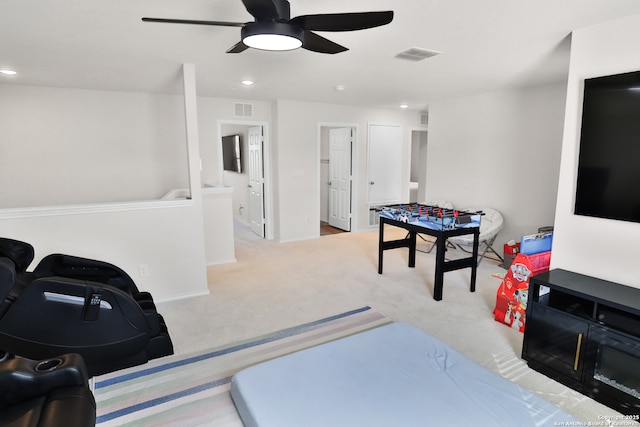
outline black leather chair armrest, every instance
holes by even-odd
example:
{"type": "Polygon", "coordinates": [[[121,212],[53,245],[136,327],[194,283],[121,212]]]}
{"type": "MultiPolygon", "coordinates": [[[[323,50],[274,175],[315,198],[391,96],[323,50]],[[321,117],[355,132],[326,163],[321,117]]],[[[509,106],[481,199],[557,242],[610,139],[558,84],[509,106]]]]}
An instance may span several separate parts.
{"type": "Polygon", "coordinates": [[[55,358],[37,361],[20,357],[12,358],[0,363],[0,408],[12,405],[41,396],[46,395],[55,389],[74,386],[81,386],[86,387],[88,379],[86,368],[82,357],[77,354],[66,354],[55,358]]]}
{"type": "Polygon", "coordinates": [[[34,248],[28,243],[12,239],[4,238],[0,238],[0,256],[4,256],[12,260],[15,264],[16,271],[19,273],[24,273],[34,259],[34,248]]]}
{"type": "Polygon", "coordinates": [[[161,331],[161,324],[158,313],[154,311],[145,311],[145,317],[150,329],[149,333],[150,337],[158,335],[161,331]]]}
{"type": "Polygon", "coordinates": [[[96,420],[96,407],[94,398],[88,387],[69,387],[55,390],[48,395],[47,399],[38,423],[38,427],[91,427],[95,426],[96,420]]]}

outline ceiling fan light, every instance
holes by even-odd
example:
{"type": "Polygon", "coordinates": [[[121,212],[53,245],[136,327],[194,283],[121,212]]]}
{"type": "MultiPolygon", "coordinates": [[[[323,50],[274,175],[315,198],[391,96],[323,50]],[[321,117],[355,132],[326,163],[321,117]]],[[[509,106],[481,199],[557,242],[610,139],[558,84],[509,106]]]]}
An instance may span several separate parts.
{"type": "Polygon", "coordinates": [[[288,24],[272,22],[266,23],[257,23],[249,24],[242,28],[241,33],[243,43],[252,48],[264,50],[279,51],[291,50],[296,49],[302,46],[303,30],[297,27],[288,24]]]}
{"type": "Polygon", "coordinates": [[[248,46],[257,49],[279,51],[292,50],[298,48],[302,45],[301,41],[293,37],[284,35],[272,34],[259,34],[257,35],[249,36],[242,40],[248,46]]]}

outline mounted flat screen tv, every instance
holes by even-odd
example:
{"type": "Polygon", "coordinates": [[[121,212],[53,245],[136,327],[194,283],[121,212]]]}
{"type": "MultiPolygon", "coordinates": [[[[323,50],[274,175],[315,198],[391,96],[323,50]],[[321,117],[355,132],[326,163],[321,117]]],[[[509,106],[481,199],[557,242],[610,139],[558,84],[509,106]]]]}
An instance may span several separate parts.
{"type": "Polygon", "coordinates": [[[629,73],[586,79],[584,87],[584,95],[578,166],[575,207],[574,214],[640,223],[640,71],[629,73]]]}
{"type": "Polygon", "coordinates": [[[223,166],[224,170],[240,173],[242,172],[241,151],[241,142],[240,135],[230,135],[222,137],[223,166]]]}

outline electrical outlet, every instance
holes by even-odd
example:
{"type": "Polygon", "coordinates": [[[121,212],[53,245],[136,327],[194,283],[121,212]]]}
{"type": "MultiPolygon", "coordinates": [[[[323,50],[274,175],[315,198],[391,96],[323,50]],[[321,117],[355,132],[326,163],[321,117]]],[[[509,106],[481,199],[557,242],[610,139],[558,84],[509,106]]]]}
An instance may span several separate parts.
{"type": "Polygon", "coordinates": [[[142,278],[143,277],[149,276],[149,269],[148,265],[144,264],[140,264],[142,265],[139,265],[139,274],[142,278]]]}

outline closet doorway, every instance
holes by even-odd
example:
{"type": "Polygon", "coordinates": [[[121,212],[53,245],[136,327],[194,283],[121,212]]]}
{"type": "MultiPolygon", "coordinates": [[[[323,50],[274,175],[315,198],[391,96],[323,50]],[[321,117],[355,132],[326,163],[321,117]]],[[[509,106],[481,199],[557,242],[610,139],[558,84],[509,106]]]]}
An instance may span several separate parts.
{"type": "Polygon", "coordinates": [[[353,150],[355,134],[355,126],[335,124],[335,125],[326,124],[320,126],[319,148],[320,152],[320,235],[334,234],[340,232],[352,230],[352,194],[354,185],[353,178],[353,150]]]}
{"type": "Polygon", "coordinates": [[[411,129],[411,157],[410,180],[409,186],[410,192],[410,197],[409,202],[414,203],[424,203],[427,201],[426,188],[427,166],[427,141],[428,131],[424,129],[411,129]]]}

